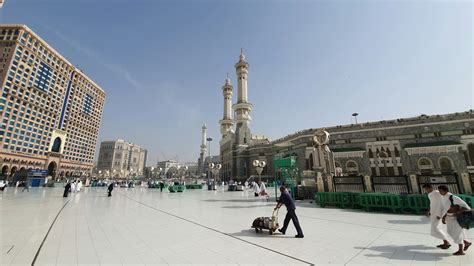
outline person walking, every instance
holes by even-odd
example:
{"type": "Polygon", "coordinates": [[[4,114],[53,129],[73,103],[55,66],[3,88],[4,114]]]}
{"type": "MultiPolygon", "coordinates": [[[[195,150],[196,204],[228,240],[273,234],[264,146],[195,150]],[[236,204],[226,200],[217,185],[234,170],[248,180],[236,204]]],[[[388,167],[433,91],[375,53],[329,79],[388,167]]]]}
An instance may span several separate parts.
{"type": "Polygon", "coordinates": [[[111,182],[109,186],[108,187],[108,197],[111,197],[112,195],[112,191],[114,188],[114,182],[111,182]]]}
{"type": "Polygon", "coordinates": [[[462,211],[471,209],[469,205],[465,201],[449,192],[448,186],[440,185],[442,186],[438,186],[438,190],[443,197],[442,202],[443,208],[442,212],[443,216],[442,220],[443,224],[447,224],[447,232],[449,236],[453,239],[454,243],[458,244],[458,251],[452,254],[456,256],[465,254],[464,251],[467,251],[472,244],[471,242],[467,241],[467,236],[464,228],[461,227],[457,220],[457,214],[462,211]]]}
{"type": "Polygon", "coordinates": [[[29,187],[28,182],[23,182],[24,183],[24,187],[23,187],[22,191],[23,193],[26,189],[28,193],[29,191],[29,187]]]}
{"type": "Polygon", "coordinates": [[[285,235],[290,219],[292,220],[295,227],[297,231],[297,235],[294,236],[297,238],[303,238],[304,236],[297,217],[295,211],[296,208],[290,194],[289,194],[284,186],[281,186],[280,189],[281,194],[276,207],[275,206],[275,210],[279,209],[282,205],[285,205],[287,209],[287,213],[285,217],[283,226],[280,230],[279,228],[278,231],[285,235]]]}
{"type": "Polygon", "coordinates": [[[70,183],[71,185],[71,193],[75,193],[76,191],[76,181],[75,180],[70,183]]]}
{"type": "Polygon", "coordinates": [[[162,182],[159,183],[160,191],[161,192],[162,192],[164,187],[164,183],[162,182]]]}
{"type": "Polygon", "coordinates": [[[436,247],[443,249],[448,249],[451,245],[447,239],[447,235],[445,231],[440,228],[441,220],[443,216],[442,210],[443,208],[441,202],[442,196],[438,190],[433,189],[432,184],[424,184],[422,187],[427,194],[428,192],[428,196],[430,203],[430,207],[426,215],[430,218],[431,228],[431,236],[432,236],[443,241],[444,242],[436,247]]]}
{"type": "Polygon", "coordinates": [[[257,182],[253,182],[253,187],[254,195],[255,197],[259,197],[260,191],[260,190],[259,186],[257,182]]]}
{"type": "Polygon", "coordinates": [[[69,182],[65,185],[64,190],[63,197],[68,197],[68,195],[70,191],[71,187],[71,183],[69,182]]]}

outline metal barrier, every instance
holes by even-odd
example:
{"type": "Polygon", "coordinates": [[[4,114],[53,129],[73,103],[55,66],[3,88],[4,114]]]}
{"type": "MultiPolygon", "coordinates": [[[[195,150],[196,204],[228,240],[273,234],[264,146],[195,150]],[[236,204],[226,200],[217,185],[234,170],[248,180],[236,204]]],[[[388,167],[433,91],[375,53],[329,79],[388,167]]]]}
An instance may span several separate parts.
{"type": "Polygon", "coordinates": [[[417,180],[419,189],[419,193],[422,194],[423,192],[422,186],[425,184],[431,184],[435,190],[438,186],[443,185],[447,186],[450,192],[454,194],[460,194],[464,192],[461,188],[459,181],[458,175],[455,173],[451,174],[443,174],[421,175],[417,175],[417,180]]]}
{"type": "Polygon", "coordinates": [[[335,192],[366,192],[366,188],[363,176],[334,176],[333,179],[334,188],[335,192]]]}
{"type": "Polygon", "coordinates": [[[411,194],[412,192],[409,182],[408,176],[404,175],[405,176],[371,176],[372,191],[378,193],[404,194],[411,194]]]}

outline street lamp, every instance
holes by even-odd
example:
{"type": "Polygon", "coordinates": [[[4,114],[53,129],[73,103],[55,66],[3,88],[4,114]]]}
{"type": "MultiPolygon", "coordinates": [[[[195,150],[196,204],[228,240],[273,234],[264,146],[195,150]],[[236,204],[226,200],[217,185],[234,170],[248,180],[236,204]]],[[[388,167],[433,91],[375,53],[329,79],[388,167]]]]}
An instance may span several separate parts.
{"type": "Polygon", "coordinates": [[[210,137],[209,136],[206,140],[208,141],[208,155],[210,158],[211,154],[211,148],[210,144],[213,139],[210,137]]]}
{"type": "Polygon", "coordinates": [[[263,161],[255,160],[253,161],[253,165],[256,169],[257,173],[259,177],[258,176],[258,181],[261,182],[261,174],[263,170],[266,165],[266,162],[262,160],[263,161]]]}
{"type": "MultiPolygon", "coordinates": [[[[211,162],[211,163],[208,164],[208,166],[211,171],[214,177],[218,175],[220,170],[222,167],[223,166],[219,163],[215,164],[211,162]]],[[[210,182],[210,176],[208,176],[208,190],[210,190],[209,187],[210,189],[209,185],[211,185],[210,182]]],[[[214,185],[216,181],[217,180],[214,180],[214,185]]],[[[215,185],[211,186],[214,187],[215,187],[215,185]]]]}
{"type": "Polygon", "coordinates": [[[352,115],[355,119],[355,124],[359,123],[357,121],[357,116],[360,114],[356,113],[353,113],[352,115]]]}

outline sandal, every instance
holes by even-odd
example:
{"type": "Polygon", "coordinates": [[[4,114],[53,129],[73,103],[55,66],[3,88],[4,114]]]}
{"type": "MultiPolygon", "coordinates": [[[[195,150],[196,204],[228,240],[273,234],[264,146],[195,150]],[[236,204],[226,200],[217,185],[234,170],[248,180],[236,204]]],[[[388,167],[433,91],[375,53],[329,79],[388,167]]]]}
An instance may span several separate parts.
{"type": "Polygon", "coordinates": [[[435,246],[438,248],[440,248],[444,247],[445,244],[441,244],[439,245],[435,246]]]}
{"type": "Polygon", "coordinates": [[[468,249],[472,244],[470,241],[467,245],[466,243],[463,250],[465,251],[469,250],[468,249]]]}
{"type": "Polygon", "coordinates": [[[445,250],[450,248],[452,246],[449,244],[445,244],[447,245],[442,245],[440,248],[445,250]]]}
{"type": "Polygon", "coordinates": [[[458,251],[452,254],[455,256],[464,255],[466,254],[462,251],[458,251]]]}

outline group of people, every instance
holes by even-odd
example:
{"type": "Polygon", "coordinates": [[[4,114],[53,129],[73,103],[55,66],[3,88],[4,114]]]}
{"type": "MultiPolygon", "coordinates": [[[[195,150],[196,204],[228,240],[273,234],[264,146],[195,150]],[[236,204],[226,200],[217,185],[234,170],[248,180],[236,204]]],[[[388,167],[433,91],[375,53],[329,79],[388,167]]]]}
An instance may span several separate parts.
{"type": "Polygon", "coordinates": [[[438,186],[437,190],[433,188],[431,184],[426,184],[422,187],[428,194],[430,202],[430,208],[427,214],[430,218],[431,226],[431,235],[443,241],[444,242],[436,247],[443,249],[448,249],[452,246],[448,240],[448,234],[454,243],[458,245],[458,250],[452,255],[465,255],[464,251],[468,250],[472,243],[467,240],[466,231],[459,223],[457,218],[460,213],[471,209],[467,203],[457,196],[450,193],[448,187],[443,185],[438,186]],[[441,223],[447,225],[447,229],[446,231],[441,227],[441,223]]]}
{"type": "Polygon", "coordinates": [[[82,181],[80,180],[73,180],[75,181],[70,181],[65,185],[64,190],[63,197],[68,197],[68,194],[71,193],[75,193],[80,192],[83,186],[82,181]]]}
{"type": "Polygon", "coordinates": [[[265,183],[261,181],[255,182],[254,180],[251,184],[252,188],[253,188],[254,194],[255,197],[264,196],[268,196],[268,195],[265,183]]]}

